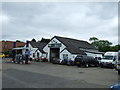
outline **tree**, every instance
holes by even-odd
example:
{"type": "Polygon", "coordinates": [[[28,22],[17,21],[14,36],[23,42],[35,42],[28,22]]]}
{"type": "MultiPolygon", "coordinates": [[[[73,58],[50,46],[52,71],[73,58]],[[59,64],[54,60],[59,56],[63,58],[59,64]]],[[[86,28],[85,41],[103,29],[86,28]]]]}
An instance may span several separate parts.
{"type": "Polygon", "coordinates": [[[36,42],[36,40],[34,38],[30,41],[35,42],[36,42]]]}
{"type": "Polygon", "coordinates": [[[91,44],[96,47],[99,51],[104,52],[109,51],[111,47],[112,43],[107,40],[99,40],[99,39],[95,37],[92,37],[88,40],[91,41],[92,41],[91,44]]]}
{"type": "Polygon", "coordinates": [[[38,42],[49,43],[50,41],[50,39],[48,39],[42,38],[41,41],[38,42]]]}
{"type": "Polygon", "coordinates": [[[115,51],[116,53],[119,49],[120,51],[120,45],[118,44],[119,45],[112,46],[110,47],[110,51],[115,51]]]}
{"type": "Polygon", "coordinates": [[[16,40],[16,42],[22,42],[20,40],[16,40]]]}
{"type": "Polygon", "coordinates": [[[107,40],[99,40],[98,49],[100,50],[98,51],[105,52],[109,51],[112,44],[112,43],[107,40]]]}
{"type": "Polygon", "coordinates": [[[90,37],[89,41],[94,42],[100,40],[98,38],[94,37],[90,37]]]}

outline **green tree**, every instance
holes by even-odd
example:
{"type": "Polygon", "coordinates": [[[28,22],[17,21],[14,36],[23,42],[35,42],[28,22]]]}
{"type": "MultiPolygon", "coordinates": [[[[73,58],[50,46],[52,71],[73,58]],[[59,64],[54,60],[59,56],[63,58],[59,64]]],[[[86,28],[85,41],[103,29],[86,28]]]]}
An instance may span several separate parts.
{"type": "Polygon", "coordinates": [[[98,41],[99,39],[95,37],[90,37],[89,41],[94,42],[98,41]]]}
{"type": "Polygon", "coordinates": [[[92,37],[88,40],[91,41],[92,41],[91,44],[96,47],[99,51],[104,52],[109,51],[111,47],[112,43],[107,40],[99,40],[99,39],[95,37],[92,37]]]}
{"type": "Polygon", "coordinates": [[[119,45],[112,46],[110,47],[110,51],[115,51],[116,53],[119,49],[120,51],[120,45],[118,44],[119,45]]]}
{"type": "Polygon", "coordinates": [[[22,42],[20,40],[16,40],[16,42],[22,42]]]}
{"type": "Polygon", "coordinates": [[[49,43],[50,41],[50,39],[48,39],[42,38],[41,41],[38,42],[49,43]]]}
{"type": "Polygon", "coordinates": [[[36,40],[34,38],[30,41],[36,42],[36,40]]]}
{"type": "Polygon", "coordinates": [[[109,51],[112,44],[112,43],[107,40],[99,40],[99,46],[98,47],[99,51],[104,52],[105,52],[109,51]]]}

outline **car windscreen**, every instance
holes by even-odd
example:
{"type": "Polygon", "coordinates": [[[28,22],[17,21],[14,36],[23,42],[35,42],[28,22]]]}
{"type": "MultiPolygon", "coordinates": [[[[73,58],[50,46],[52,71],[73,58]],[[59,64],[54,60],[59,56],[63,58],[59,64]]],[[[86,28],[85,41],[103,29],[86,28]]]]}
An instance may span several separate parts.
{"type": "Polygon", "coordinates": [[[103,59],[112,60],[113,60],[114,57],[112,56],[103,56],[103,59]]]}

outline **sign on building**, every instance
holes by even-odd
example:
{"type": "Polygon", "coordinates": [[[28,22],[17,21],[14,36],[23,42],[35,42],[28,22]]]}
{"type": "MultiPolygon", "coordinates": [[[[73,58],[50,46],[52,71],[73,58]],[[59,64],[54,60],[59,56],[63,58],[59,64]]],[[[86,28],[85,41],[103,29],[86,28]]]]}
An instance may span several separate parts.
{"type": "Polygon", "coordinates": [[[55,43],[53,44],[48,44],[48,47],[51,48],[60,48],[61,47],[61,43],[55,43]]]}

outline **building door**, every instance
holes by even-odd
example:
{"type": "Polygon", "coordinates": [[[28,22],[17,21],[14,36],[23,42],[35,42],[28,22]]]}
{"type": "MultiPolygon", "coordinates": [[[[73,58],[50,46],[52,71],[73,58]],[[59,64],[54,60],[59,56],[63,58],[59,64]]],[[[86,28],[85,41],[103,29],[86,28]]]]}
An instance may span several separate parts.
{"type": "Polygon", "coordinates": [[[52,62],[53,58],[59,59],[59,56],[60,48],[50,48],[50,62],[52,62]]]}

